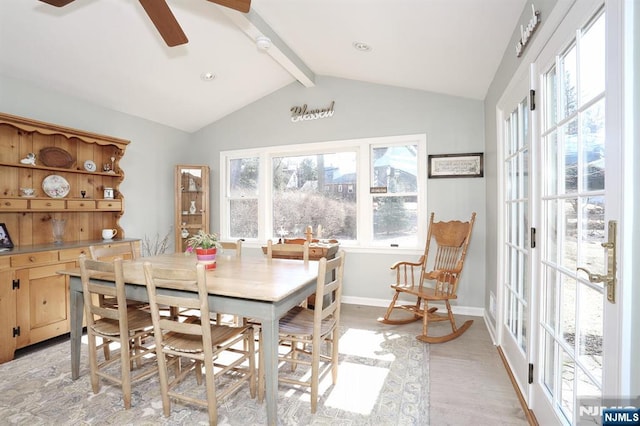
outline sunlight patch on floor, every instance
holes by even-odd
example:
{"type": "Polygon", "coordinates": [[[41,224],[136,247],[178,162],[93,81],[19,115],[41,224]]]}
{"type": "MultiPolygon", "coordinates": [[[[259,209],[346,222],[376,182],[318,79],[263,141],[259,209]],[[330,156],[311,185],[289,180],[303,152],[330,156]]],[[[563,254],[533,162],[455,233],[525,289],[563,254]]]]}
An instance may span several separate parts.
{"type": "Polygon", "coordinates": [[[341,354],[371,358],[378,360],[390,361],[391,362],[395,360],[393,353],[384,349],[385,343],[390,340],[394,340],[401,337],[399,335],[391,333],[383,333],[375,331],[358,329],[349,329],[340,337],[339,350],[341,354]]]}
{"type": "MultiPolygon", "coordinates": [[[[382,391],[386,379],[389,372],[388,368],[377,367],[345,362],[339,365],[338,382],[332,390],[324,404],[325,407],[332,407],[341,410],[367,415],[372,413],[382,391]]],[[[325,377],[320,386],[320,392],[323,392],[323,388],[331,384],[331,376],[330,374],[325,377]]]]}

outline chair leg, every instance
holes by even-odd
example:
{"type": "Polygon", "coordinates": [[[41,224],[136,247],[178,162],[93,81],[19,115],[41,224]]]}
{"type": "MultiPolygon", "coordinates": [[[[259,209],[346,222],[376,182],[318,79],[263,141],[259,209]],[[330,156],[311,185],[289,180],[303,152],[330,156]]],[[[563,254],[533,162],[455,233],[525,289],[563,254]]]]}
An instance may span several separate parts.
{"type": "Polygon", "coordinates": [[[258,360],[258,377],[257,384],[258,402],[261,403],[264,401],[265,386],[264,367],[265,369],[264,362],[264,358],[262,340],[262,331],[260,330],[258,331],[259,335],[258,360]]]}
{"type": "Polygon", "coordinates": [[[99,377],[97,374],[98,367],[97,356],[97,343],[95,333],[94,335],[90,330],[87,334],[89,347],[88,349],[90,369],[90,373],[92,389],[95,395],[100,391],[100,384],[99,377]]]}
{"type": "Polygon", "coordinates": [[[378,318],[378,321],[385,324],[394,325],[401,325],[410,323],[416,321],[420,319],[420,315],[415,312],[419,312],[421,299],[418,298],[416,305],[409,308],[414,312],[413,317],[407,319],[403,319],[399,320],[391,319],[391,316],[395,308],[396,309],[401,308],[401,306],[396,306],[400,292],[396,291],[388,308],[383,318],[378,318]]]}
{"type": "Polygon", "coordinates": [[[427,309],[425,300],[425,306],[423,324],[423,334],[417,337],[417,339],[427,343],[443,343],[455,339],[464,333],[472,324],[474,320],[467,320],[460,328],[456,327],[455,321],[449,301],[445,300],[447,311],[447,318],[442,320],[448,319],[452,328],[452,333],[442,336],[437,336],[433,337],[427,335],[428,323],[428,318],[429,314],[433,314],[435,312],[435,308],[427,309]]]}
{"type": "Polygon", "coordinates": [[[331,347],[332,353],[331,358],[332,366],[332,383],[335,385],[337,382],[338,369],[339,363],[338,364],[339,350],[338,344],[339,340],[339,330],[337,327],[333,330],[332,335],[331,347]]]}
{"type": "Polygon", "coordinates": [[[206,389],[209,420],[210,424],[213,425],[217,424],[217,403],[214,372],[213,363],[213,359],[205,361],[205,379],[206,389]]]}
{"type": "Polygon", "coordinates": [[[131,360],[131,341],[125,338],[120,341],[120,349],[121,381],[121,386],[123,394],[124,405],[125,409],[131,408],[131,360]]]}
{"type": "Polygon", "coordinates": [[[317,345],[313,344],[312,350],[311,381],[311,412],[312,414],[316,413],[317,407],[318,398],[319,390],[319,374],[320,352],[320,348],[321,342],[318,340],[317,345]]]}
{"type": "MultiPolygon", "coordinates": [[[[169,396],[169,384],[167,367],[167,363],[165,355],[159,345],[156,351],[158,365],[159,375],[159,380],[161,389],[161,393],[163,408],[163,414],[166,418],[170,416],[171,406],[171,402],[169,396]]],[[[178,375],[179,361],[178,362],[178,366],[176,366],[176,370],[175,374],[178,375]]]]}
{"type": "Polygon", "coordinates": [[[251,398],[256,398],[256,377],[255,354],[255,332],[253,328],[249,328],[249,329],[245,331],[245,336],[243,346],[245,345],[248,346],[246,355],[248,359],[251,376],[249,385],[250,389],[250,394],[251,398]]]}

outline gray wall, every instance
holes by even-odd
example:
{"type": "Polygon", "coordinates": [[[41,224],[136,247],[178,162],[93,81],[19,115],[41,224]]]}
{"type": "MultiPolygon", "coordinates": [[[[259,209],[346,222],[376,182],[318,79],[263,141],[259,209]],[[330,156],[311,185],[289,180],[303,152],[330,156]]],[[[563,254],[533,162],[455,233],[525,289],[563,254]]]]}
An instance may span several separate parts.
{"type": "MultiPolygon", "coordinates": [[[[318,77],[314,88],[305,88],[296,82],[218,121],[196,133],[194,141],[195,157],[212,166],[213,212],[219,211],[219,152],[223,150],[371,137],[425,133],[426,137],[428,154],[484,152],[483,103],[479,101],[328,77],[318,77]],[[332,118],[294,123],[290,121],[290,107],[305,104],[313,108],[327,105],[335,100],[335,114],[332,118]]],[[[485,260],[485,179],[479,178],[433,179],[428,181],[427,208],[441,218],[468,219],[472,211],[476,211],[478,216],[461,285],[458,305],[483,308],[485,291],[483,279],[485,260]]],[[[386,305],[391,295],[389,285],[394,279],[387,266],[402,258],[417,259],[419,253],[367,253],[350,249],[345,270],[345,298],[369,298],[386,305]]],[[[211,218],[213,230],[219,228],[219,217],[214,213],[211,218]]]]}
{"type": "MultiPolygon", "coordinates": [[[[120,222],[128,237],[163,236],[173,224],[173,165],[180,163],[208,164],[212,171],[212,230],[219,228],[219,152],[223,150],[359,138],[423,133],[427,136],[428,154],[484,152],[483,103],[479,101],[332,78],[318,78],[316,87],[308,89],[294,83],[191,135],[159,124],[90,104],[68,95],[0,76],[0,111],[12,114],[127,139],[132,141],[121,164],[126,176],[121,188],[126,200],[125,213],[120,222]],[[328,119],[295,123],[290,122],[289,108],[294,105],[323,106],[335,100],[335,115],[328,119]]],[[[458,305],[483,309],[485,289],[483,280],[485,262],[485,178],[471,179],[437,179],[428,181],[427,208],[436,212],[437,217],[467,219],[474,210],[478,215],[461,289],[458,305]]],[[[398,260],[418,258],[420,251],[380,253],[368,253],[352,250],[349,257],[345,281],[345,297],[372,303],[387,304],[391,294],[389,284],[393,278],[387,266],[398,260]]]]}
{"type": "Polygon", "coordinates": [[[189,145],[191,135],[166,126],[90,104],[68,95],[33,86],[21,81],[0,76],[0,111],[11,114],[121,138],[131,141],[120,165],[125,172],[125,178],[120,188],[125,197],[125,213],[120,222],[127,237],[142,238],[146,235],[152,238],[158,233],[163,237],[173,224],[173,166],[179,162],[193,159],[184,147],[189,145]]]}

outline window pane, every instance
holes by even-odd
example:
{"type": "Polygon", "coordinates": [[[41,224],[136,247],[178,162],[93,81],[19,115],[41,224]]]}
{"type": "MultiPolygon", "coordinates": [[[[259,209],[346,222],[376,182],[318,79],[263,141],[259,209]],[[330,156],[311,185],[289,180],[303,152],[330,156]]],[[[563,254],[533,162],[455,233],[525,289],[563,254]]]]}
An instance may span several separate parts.
{"type": "Polygon", "coordinates": [[[561,117],[565,118],[576,112],[577,108],[577,95],[576,91],[577,81],[577,65],[576,48],[575,44],[561,59],[563,73],[561,82],[562,86],[560,87],[561,95],[563,101],[562,106],[562,113],[561,117]]]}
{"type": "Polygon", "coordinates": [[[544,124],[544,130],[554,127],[557,123],[557,80],[556,69],[554,66],[545,76],[545,86],[546,102],[545,106],[546,110],[546,120],[544,124]]]}
{"type": "Polygon", "coordinates": [[[230,217],[230,237],[235,238],[258,238],[258,199],[237,199],[235,200],[230,200],[230,217]]]}
{"type": "Polygon", "coordinates": [[[338,153],[281,157],[274,157],[272,162],[273,174],[273,224],[272,235],[282,235],[290,238],[303,237],[306,226],[312,226],[315,232],[318,225],[322,226],[322,238],[333,238],[341,240],[356,240],[356,218],[357,182],[356,167],[357,157],[355,152],[342,152],[338,153]]]}
{"type": "Polygon", "coordinates": [[[597,95],[603,92],[605,88],[605,50],[604,46],[605,36],[605,20],[603,14],[586,31],[581,38],[580,61],[580,85],[581,105],[587,102],[597,95]]]}
{"type": "Polygon", "coordinates": [[[259,163],[258,158],[255,157],[230,160],[229,165],[230,198],[235,198],[247,196],[255,196],[257,195],[259,163]]]}
{"type": "Polygon", "coordinates": [[[373,198],[373,216],[374,240],[379,241],[386,241],[403,246],[415,245],[417,241],[417,196],[378,196],[373,198]]]}
{"type": "Polygon", "coordinates": [[[373,165],[372,182],[372,187],[386,187],[388,193],[413,192],[417,191],[417,145],[407,145],[405,146],[377,147],[372,149],[372,161],[373,165]]]}
{"type": "Polygon", "coordinates": [[[605,132],[604,99],[592,105],[583,115],[582,124],[582,137],[584,142],[583,157],[583,184],[585,189],[590,191],[604,189],[605,155],[605,132]]]}
{"type": "Polygon", "coordinates": [[[577,133],[577,120],[572,120],[561,128],[562,132],[564,155],[564,166],[565,184],[564,193],[576,192],[578,188],[577,186],[578,178],[578,156],[577,133]]]}

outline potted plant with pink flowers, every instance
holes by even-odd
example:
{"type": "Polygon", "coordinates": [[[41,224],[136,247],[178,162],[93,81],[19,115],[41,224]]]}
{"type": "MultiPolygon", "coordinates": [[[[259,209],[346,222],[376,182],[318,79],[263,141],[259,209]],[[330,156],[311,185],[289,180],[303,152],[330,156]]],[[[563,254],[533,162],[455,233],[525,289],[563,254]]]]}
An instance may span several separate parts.
{"type": "Polygon", "coordinates": [[[221,247],[216,233],[207,233],[202,230],[197,231],[199,232],[186,239],[187,248],[187,252],[195,252],[199,262],[204,263],[206,269],[216,269],[216,259],[217,249],[221,247]]]}

